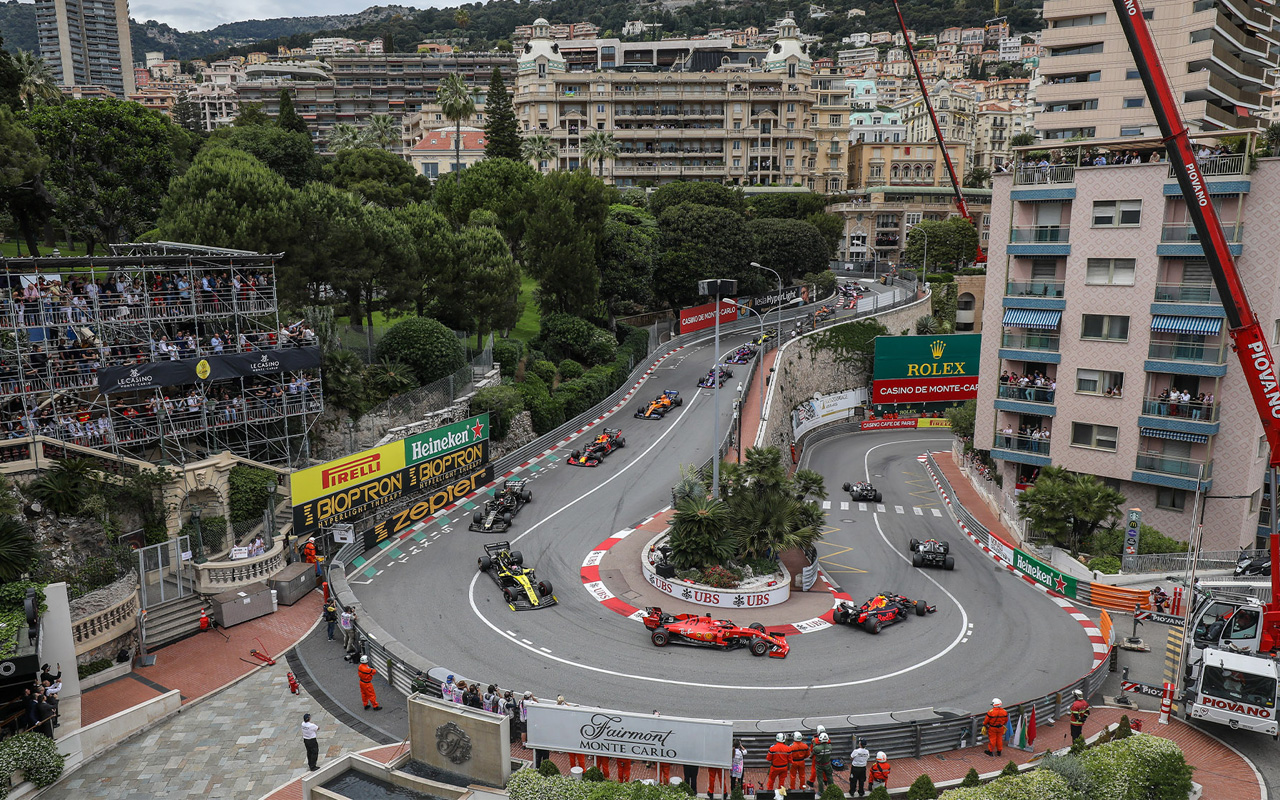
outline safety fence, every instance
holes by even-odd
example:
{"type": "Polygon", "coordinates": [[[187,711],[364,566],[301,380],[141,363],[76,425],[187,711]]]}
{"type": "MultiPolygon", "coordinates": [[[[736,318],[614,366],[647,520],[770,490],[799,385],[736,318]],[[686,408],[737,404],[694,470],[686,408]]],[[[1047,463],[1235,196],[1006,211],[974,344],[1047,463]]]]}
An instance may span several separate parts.
{"type": "MultiPolygon", "coordinates": [[[[1126,555],[1122,559],[1122,568],[1127,573],[1156,572],[1184,572],[1188,570],[1190,557],[1189,553],[1163,553],[1155,554],[1126,555]]],[[[1261,550],[1237,550],[1201,551],[1197,557],[1198,569],[1233,569],[1241,558],[1250,558],[1265,557],[1267,551],[1261,550]]]]}

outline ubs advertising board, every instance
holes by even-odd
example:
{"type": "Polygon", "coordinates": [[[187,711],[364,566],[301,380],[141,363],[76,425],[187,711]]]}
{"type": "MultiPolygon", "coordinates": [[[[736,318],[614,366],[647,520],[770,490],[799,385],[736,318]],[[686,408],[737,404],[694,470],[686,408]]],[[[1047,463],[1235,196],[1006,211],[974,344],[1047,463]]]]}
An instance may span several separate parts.
{"type": "Polygon", "coordinates": [[[880,336],[875,339],[875,359],[871,403],[878,404],[936,402],[954,402],[977,398],[981,334],[951,334],[931,336],[880,336]]]}
{"type": "Polygon", "coordinates": [[[583,706],[558,705],[542,702],[528,703],[528,747],[555,751],[589,753],[602,756],[719,768],[729,768],[732,758],[732,722],[661,716],[583,706]]]}
{"type": "Polygon", "coordinates": [[[291,498],[295,532],[302,533],[353,518],[416,492],[430,492],[433,496],[441,490],[456,492],[469,485],[482,486],[489,482],[493,470],[489,465],[489,422],[487,413],[294,473],[291,482],[291,498]]]}

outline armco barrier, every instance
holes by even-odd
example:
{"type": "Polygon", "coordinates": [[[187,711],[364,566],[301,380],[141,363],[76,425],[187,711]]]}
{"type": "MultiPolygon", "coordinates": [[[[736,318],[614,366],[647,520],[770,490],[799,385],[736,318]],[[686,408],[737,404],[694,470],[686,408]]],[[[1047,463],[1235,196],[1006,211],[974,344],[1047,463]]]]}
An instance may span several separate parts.
{"type": "Polygon", "coordinates": [[[1151,610],[1151,600],[1150,593],[1146,591],[1116,587],[1101,583],[1093,582],[1090,586],[1090,604],[1101,608],[1131,613],[1136,605],[1145,610],[1151,610]]]}

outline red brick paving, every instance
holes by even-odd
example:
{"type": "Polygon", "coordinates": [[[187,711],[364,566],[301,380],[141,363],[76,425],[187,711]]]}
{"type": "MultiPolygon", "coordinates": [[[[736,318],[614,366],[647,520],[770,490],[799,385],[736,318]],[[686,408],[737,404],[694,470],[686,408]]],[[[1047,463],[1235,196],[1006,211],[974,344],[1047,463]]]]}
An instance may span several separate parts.
{"type": "Polygon", "coordinates": [[[264,650],[277,659],[303,637],[318,619],[322,608],[321,594],[316,590],[291,606],[280,606],[277,612],[225,629],[227,639],[215,632],[198,634],[155,651],[156,663],[153,667],[135,668],[132,674],[88,690],[81,697],[83,725],[87,725],[124,710],[162,693],[138,680],[142,678],[168,690],[179,689],[184,705],[209,694],[258,668],[240,659],[256,660],[250,654],[251,649],[264,650]]]}
{"type": "MultiPolygon", "coordinates": [[[[778,350],[774,348],[765,354],[761,367],[757,371],[752,383],[744,389],[744,405],[742,411],[741,441],[743,451],[754,444],[761,421],[762,408],[760,398],[760,389],[758,381],[762,380],[774,363],[778,350]]],[[[735,448],[726,455],[726,461],[738,462],[738,450],[735,448]]],[[[766,385],[766,394],[769,389],[766,385]]]]}
{"type": "Polygon", "coordinates": [[[1016,546],[1019,542],[1017,535],[1005,525],[1001,518],[991,510],[980,494],[973,488],[967,476],[955,463],[951,451],[935,453],[935,460],[950,484],[956,496],[951,499],[960,505],[989,531],[1009,545],[1016,546]]]}

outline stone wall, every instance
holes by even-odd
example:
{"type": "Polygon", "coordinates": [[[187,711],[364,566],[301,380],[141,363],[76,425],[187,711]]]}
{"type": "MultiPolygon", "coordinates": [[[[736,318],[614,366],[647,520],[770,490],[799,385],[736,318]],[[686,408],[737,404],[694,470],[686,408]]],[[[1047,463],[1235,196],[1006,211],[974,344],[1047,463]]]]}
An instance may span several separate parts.
{"type": "MultiPolygon", "coordinates": [[[[866,384],[867,376],[849,374],[848,370],[837,363],[835,355],[829,351],[814,351],[810,345],[810,338],[835,326],[830,326],[803,335],[784,344],[779,350],[766,403],[767,418],[755,441],[756,446],[790,447],[791,441],[791,409],[816,393],[826,394],[848,390],[866,384]]],[[[904,328],[913,328],[915,319],[931,313],[931,294],[909,305],[874,315],[895,336],[904,328]]]]}

